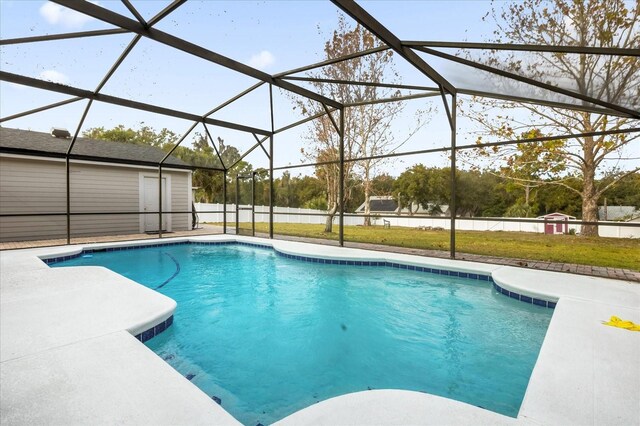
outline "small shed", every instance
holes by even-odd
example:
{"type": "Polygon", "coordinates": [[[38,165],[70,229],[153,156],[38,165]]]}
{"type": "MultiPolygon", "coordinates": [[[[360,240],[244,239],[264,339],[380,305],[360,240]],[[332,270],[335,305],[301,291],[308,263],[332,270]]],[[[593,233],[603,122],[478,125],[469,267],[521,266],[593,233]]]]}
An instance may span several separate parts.
{"type": "Polygon", "coordinates": [[[576,217],[557,212],[556,212],[542,216],[539,216],[538,219],[544,219],[544,234],[567,234],[569,231],[569,227],[568,220],[576,220],[576,217]]]}
{"type": "MultiPolygon", "coordinates": [[[[75,158],[70,161],[70,199],[71,217],[71,237],[147,233],[159,232],[159,218],[157,214],[144,214],[144,212],[157,212],[159,208],[159,184],[157,163],[166,155],[161,149],[151,146],[78,138],[73,150],[75,158]]],[[[0,127],[0,220],[0,242],[64,238],[66,234],[66,179],[65,154],[70,142],[70,138],[47,133],[0,127]],[[43,213],[47,216],[32,216],[43,213]]],[[[167,159],[163,168],[162,185],[163,217],[162,230],[166,232],[191,230],[192,174],[189,165],[172,156],[167,159]]]]}

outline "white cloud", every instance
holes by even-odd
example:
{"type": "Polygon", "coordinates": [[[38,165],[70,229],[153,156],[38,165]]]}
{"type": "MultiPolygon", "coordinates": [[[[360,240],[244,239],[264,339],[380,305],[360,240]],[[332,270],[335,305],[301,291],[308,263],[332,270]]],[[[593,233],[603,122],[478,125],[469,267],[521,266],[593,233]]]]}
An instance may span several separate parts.
{"type": "Polygon", "coordinates": [[[68,84],[69,79],[67,75],[55,70],[44,70],[39,75],[40,79],[57,83],[64,84],[68,84]]]}
{"type": "Polygon", "coordinates": [[[39,10],[40,14],[49,24],[56,25],[61,25],[66,28],[73,29],[78,29],[84,26],[88,22],[95,19],[91,17],[48,1],[42,5],[39,10]]]}
{"type": "Polygon", "coordinates": [[[252,55],[249,61],[249,65],[254,68],[261,69],[265,69],[275,63],[275,56],[269,51],[264,50],[256,54],[252,55]]]}

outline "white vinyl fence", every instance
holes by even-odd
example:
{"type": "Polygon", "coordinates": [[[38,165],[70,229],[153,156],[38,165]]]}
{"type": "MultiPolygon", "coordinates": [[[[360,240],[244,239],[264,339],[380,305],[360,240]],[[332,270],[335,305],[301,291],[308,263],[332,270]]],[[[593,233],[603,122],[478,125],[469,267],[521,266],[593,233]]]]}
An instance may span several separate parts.
{"type": "MultiPolygon", "coordinates": [[[[324,224],[326,220],[326,211],[322,210],[282,207],[274,207],[274,223],[320,224],[324,224]],[[312,214],[319,214],[318,216],[310,215],[312,214]],[[278,213],[289,213],[287,214],[276,214],[278,213]]],[[[217,211],[221,212],[223,208],[223,204],[195,203],[195,207],[199,217],[200,222],[223,222],[223,213],[200,213],[206,211],[217,211]]],[[[255,206],[255,221],[268,223],[269,219],[269,206],[255,206]]],[[[251,222],[251,211],[241,209],[251,207],[248,205],[240,205],[240,222],[251,222]]],[[[360,217],[344,217],[344,225],[363,225],[363,218],[360,217]]],[[[227,204],[227,222],[235,222],[235,204],[227,204]]],[[[339,218],[337,214],[332,221],[337,225],[339,218]]]]}
{"type": "MultiPolygon", "coordinates": [[[[544,219],[537,222],[518,222],[457,218],[456,223],[456,229],[461,230],[486,231],[498,231],[544,233],[544,219]]],[[[274,223],[319,224],[325,224],[326,211],[322,210],[282,207],[274,207],[274,223]],[[321,214],[316,216],[309,214],[321,214]]],[[[408,216],[395,216],[383,218],[389,221],[391,227],[430,228],[450,229],[450,218],[446,217],[438,218],[416,218],[408,216]]],[[[622,238],[640,238],[640,225],[632,227],[615,225],[609,226],[599,226],[599,235],[603,237],[622,238]]],[[[219,204],[195,203],[200,222],[221,223],[223,219],[223,213],[202,213],[208,211],[222,211],[223,205],[219,204]]],[[[255,206],[255,222],[269,222],[269,206],[255,206]]],[[[364,217],[344,216],[344,225],[363,225],[364,217]]],[[[227,223],[235,223],[235,204],[227,204],[227,223]]],[[[240,210],[240,222],[251,222],[251,210],[240,210]]],[[[579,233],[580,225],[570,224],[569,229],[579,233]]],[[[383,226],[383,219],[372,219],[374,224],[383,226]]],[[[334,224],[338,223],[338,214],[334,218],[334,224]]],[[[240,206],[245,209],[251,206],[240,206]]],[[[615,222],[600,222],[604,223],[617,223],[615,222]]]]}

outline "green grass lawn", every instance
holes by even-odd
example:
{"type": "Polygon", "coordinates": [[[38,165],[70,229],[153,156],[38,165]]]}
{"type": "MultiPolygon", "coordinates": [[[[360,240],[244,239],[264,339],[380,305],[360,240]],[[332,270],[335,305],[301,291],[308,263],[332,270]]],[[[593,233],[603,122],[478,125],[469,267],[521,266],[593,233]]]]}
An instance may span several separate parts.
{"type": "MultiPolygon", "coordinates": [[[[456,236],[456,252],[512,258],[560,262],[640,270],[640,240],[636,239],[601,238],[590,238],[568,235],[551,235],[517,232],[501,232],[457,231],[456,236]]],[[[420,230],[412,228],[396,227],[386,229],[380,226],[365,227],[361,226],[344,226],[344,237],[346,241],[369,243],[424,249],[449,250],[449,231],[420,230]]],[[[324,225],[294,224],[285,224],[275,223],[274,230],[275,234],[338,240],[337,226],[334,226],[334,233],[323,233],[324,225]]],[[[268,232],[268,223],[256,223],[256,232],[268,232]]],[[[243,229],[250,229],[250,224],[240,224],[243,229]]]]}

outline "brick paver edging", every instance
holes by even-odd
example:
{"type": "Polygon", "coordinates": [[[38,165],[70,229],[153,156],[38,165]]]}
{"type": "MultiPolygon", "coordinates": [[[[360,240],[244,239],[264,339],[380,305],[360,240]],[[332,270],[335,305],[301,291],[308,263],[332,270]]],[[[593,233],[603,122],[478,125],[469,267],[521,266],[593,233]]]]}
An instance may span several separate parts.
{"type": "MultiPolygon", "coordinates": [[[[624,269],[565,263],[561,263],[526,259],[515,259],[456,252],[456,260],[461,260],[526,268],[569,273],[628,281],[640,283],[640,271],[624,269]]],[[[449,253],[445,251],[412,248],[381,245],[369,243],[345,242],[345,247],[356,248],[371,250],[449,259],[449,253]]],[[[337,246],[337,241],[311,238],[278,235],[274,238],[285,240],[337,246]]],[[[268,237],[268,235],[255,233],[257,237],[268,237]]]]}

